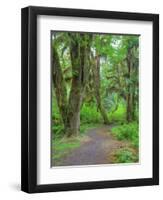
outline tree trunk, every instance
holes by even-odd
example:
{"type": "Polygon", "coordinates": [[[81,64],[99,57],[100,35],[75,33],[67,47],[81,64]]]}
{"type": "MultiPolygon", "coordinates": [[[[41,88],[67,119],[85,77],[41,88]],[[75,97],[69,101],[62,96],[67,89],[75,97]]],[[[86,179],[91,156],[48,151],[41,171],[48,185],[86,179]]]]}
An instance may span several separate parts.
{"type": "Polygon", "coordinates": [[[96,55],[95,60],[95,65],[93,66],[93,70],[94,86],[95,96],[97,104],[97,106],[102,116],[104,123],[105,124],[109,124],[109,122],[107,114],[102,104],[100,90],[100,56],[98,55],[96,55]]]}
{"type": "Polygon", "coordinates": [[[132,96],[132,120],[136,120],[135,119],[136,105],[136,102],[135,91],[133,91],[132,96]]]}
{"type": "Polygon", "coordinates": [[[68,101],[67,98],[67,92],[65,82],[61,68],[57,51],[54,46],[53,49],[53,70],[52,75],[53,73],[53,79],[58,106],[62,117],[65,129],[65,134],[69,137],[78,135],[80,127],[80,110],[82,103],[86,85],[89,77],[90,67],[89,63],[90,51],[91,35],[89,34],[70,33],[69,35],[70,45],[70,53],[72,69],[72,79],[70,93],[68,101]]]}
{"type": "Polygon", "coordinates": [[[82,102],[82,94],[80,90],[80,89],[77,88],[75,84],[75,81],[73,80],[71,93],[70,94],[69,103],[67,113],[67,119],[66,130],[66,134],[68,137],[73,136],[74,136],[78,135],[80,128],[80,110],[82,102]]]}
{"type": "Polygon", "coordinates": [[[56,49],[53,46],[52,51],[52,77],[54,85],[55,92],[58,106],[62,119],[62,120],[64,124],[65,125],[67,118],[66,119],[67,109],[67,92],[65,83],[62,72],[59,60],[59,57],[56,49]]]}
{"type": "Polygon", "coordinates": [[[131,58],[132,60],[131,55],[131,49],[128,49],[127,61],[128,73],[128,80],[129,80],[127,88],[127,97],[126,101],[127,99],[127,103],[126,116],[127,122],[131,122],[132,120],[132,100],[131,85],[130,81],[131,77],[131,73],[132,65],[131,58]]]}
{"type": "Polygon", "coordinates": [[[90,66],[89,67],[88,62],[90,51],[90,38],[85,34],[80,34],[74,33],[70,35],[71,40],[70,47],[70,51],[72,67],[72,75],[73,75],[72,79],[71,92],[70,90],[69,102],[67,110],[67,115],[66,132],[67,136],[71,136],[78,135],[80,128],[80,111],[82,103],[86,85],[89,76],[90,66]]]}
{"type": "Polygon", "coordinates": [[[132,120],[132,95],[129,93],[127,96],[127,114],[126,119],[127,117],[127,122],[131,122],[132,120]]]}

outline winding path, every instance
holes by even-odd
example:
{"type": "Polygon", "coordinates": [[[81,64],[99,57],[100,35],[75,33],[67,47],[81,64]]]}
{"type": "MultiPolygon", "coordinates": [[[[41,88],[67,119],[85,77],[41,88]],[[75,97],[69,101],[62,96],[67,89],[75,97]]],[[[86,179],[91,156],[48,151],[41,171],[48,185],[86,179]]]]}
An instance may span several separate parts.
{"type": "Polygon", "coordinates": [[[124,146],[124,142],[116,140],[109,132],[109,126],[103,126],[101,127],[92,129],[87,131],[86,135],[89,137],[89,140],[82,143],[80,147],[77,148],[72,150],[68,155],[62,158],[59,165],[62,166],[82,165],[86,165],[103,164],[107,164],[112,163],[111,154],[113,151],[124,146]]]}

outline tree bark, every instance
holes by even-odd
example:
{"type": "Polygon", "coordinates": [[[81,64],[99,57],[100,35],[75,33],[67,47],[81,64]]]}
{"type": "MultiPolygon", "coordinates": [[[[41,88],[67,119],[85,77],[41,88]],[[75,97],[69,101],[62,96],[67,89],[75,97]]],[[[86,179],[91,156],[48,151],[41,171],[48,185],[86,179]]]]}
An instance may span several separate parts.
{"type": "Polygon", "coordinates": [[[128,52],[127,59],[128,75],[128,80],[129,80],[127,88],[127,98],[126,96],[127,103],[126,116],[127,122],[131,122],[132,120],[132,109],[133,111],[132,104],[133,106],[132,101],[131,85],[130,81],[131,77],[131,73],[132,65],[131,58],[132,60],[131,55],[131,50],[129,47],[128,52]]]}
{"type": "Polygon", "coordinates": [[[90,44],[91,40],[90,36],[85,34],[79,34],[75,33],[70,35],[71,40],[70,47],[70,52],[72,67],[72,83],[70,93],[68,106],[67,111],[67,117],[66,132],[67,136],[71,136],[78,135],[80,128],[80,110],[82,103],[86,85],[89,75],[90,67],[88,64],[89,57],[90,51],[90,44]]]}
{"type": "Polygon", "coordinates": [[[109,120],[106,112],[102,104],[101,96],[100,91],[100,56],[98,55],[96,55],[95,60],[95,65],[93,66],[93,70],[94,86],[95,96],[97,104],[97,106],[102,116],[104,123],[105,124],[109,124],[109,120]]]}
{"type": "Polygon", "coordinates": [[[82,95],[81,90],[77,88],[74,80],[73,80],[71,92],[70,91],[69,104],[67,110],[67,117],[66,130],[66,134],[68,137],[73,136],[77,136],[79,132],[80,128],[80,109],[82,102],[82,95]]]}
{"type": "Polygon", "coordinates": [[[66,116],[67,112],[67,92],[65,83],[64,78],[62,72],[61,66],[59,61],[59,57],[56,49],[53,46],[52,51],[52,77],[54,85],[55,92],[58,106],[64,125],[66,124],[66,120],[67,120],[66,116]]]}
{"type": "Polygon", "coordinates": [[[136,103],[135,90],[132,92],[132,120],[135,120],[135,115],[136,107],[136,103]]]}
{"type": "Polygon", "coordinates": [[[126,119],[127,117],[127,122],[131,122],[132,120],[132,102],[131,98],[132,100],[132,95],[129,93],[127,96],[127,114],[126,119]]]}
{"type": "Polygon", "coordinates": [[[70,33],[69,35],[70,45],[70,53],[72,73],[71,87],[69,97],[67,101],[67,94],[65,82],[60,64],[58,54],[55,48],[53,46],[53,79],[55,90],[58,105],[63,121],[65,129],[65,134],[69,137],[78,135],[80,127],[80,111],[82,103],[86,85],[89,77],[90,69],[89,61],[90,53],[90,45],[92,38],[93,37],[89,34],[70,33]]]}

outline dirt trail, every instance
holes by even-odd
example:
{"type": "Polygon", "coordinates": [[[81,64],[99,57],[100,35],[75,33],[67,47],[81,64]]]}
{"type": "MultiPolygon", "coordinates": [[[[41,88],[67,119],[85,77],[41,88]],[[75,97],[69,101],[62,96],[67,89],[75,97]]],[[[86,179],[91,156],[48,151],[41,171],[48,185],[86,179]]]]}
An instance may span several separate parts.
{"type": "Polygon", "coordinates": [[[109,126],[104,126],[102,127],[96,128],[89,130],[86,134],[89,138],[89,140],[82,143],[80,147],[73,150],[68,155],[61,159],[60,164],[58,165],[63,166],[82,165],[86,165],[103,164],[107,164],[112,163],[111,154],[113,151],[124,146],[124,142],[116,140],[109,132],[109,126]]]}

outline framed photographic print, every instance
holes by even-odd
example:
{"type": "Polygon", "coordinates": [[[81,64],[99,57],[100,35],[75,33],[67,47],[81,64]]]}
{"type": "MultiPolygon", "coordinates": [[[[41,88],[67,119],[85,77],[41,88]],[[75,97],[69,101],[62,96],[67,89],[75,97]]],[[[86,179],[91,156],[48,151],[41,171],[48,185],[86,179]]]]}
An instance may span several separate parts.
{"type": "Polygon", "coordinates": [[[152,185],[159,185],[159,16],[155,14],[133,13],[105,11],[39,7],[30,6],[22,9],[22,109],[22,175],[22,190],[29,193],[59,191],[89,189],[152,185]]]}

